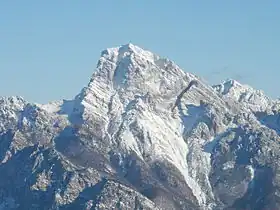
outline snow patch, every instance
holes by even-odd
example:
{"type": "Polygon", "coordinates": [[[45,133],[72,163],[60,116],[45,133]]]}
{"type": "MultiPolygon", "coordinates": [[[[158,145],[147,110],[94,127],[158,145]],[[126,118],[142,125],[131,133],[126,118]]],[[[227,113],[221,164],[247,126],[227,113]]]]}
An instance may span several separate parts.
{"type": "Polygon", "coordinates": [[[222,167],[223,167],[223,170],[227,170],[232,169],[235,167],[235,162],[233,161],[229,161],[225,163],[224,163],[222,167]]]}

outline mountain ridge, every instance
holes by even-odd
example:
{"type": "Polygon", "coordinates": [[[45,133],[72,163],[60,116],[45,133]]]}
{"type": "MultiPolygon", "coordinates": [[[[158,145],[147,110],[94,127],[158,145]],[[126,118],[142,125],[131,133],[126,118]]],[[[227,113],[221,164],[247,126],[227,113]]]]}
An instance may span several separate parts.
{"type": "Polygon", "coordinates": [[[3,208],[35,209],[39,208],[50,209],[111,209],[115,208],[132,209],[201,209],[205,210],[228,209],[253,209],[278,208],[278,164],[273,161],[280,157],[277,119],[279,111],[278,101],[269,98],[262,92],[232,80],[227,80],[218,85],[208,86],[195,75],[185,72],[171,60],[163,58],[130,43],[119,47],[109,48],[103,51],[89,82],[73,99],[57,101],[46,104],[29,103],[20,97],[0,98],[0,155],[1,159],[0,170],[4,178],[12,176],[13,180],[9,181],[10,189],[5,181],[0,183],[3,208]],[[45,197],[48,206],[44,206],[39,197],[45,197]],[[16,167],[20,170],[23,175],[15,173],[16,167]],[[270,178],[262,184],[264,176],[270,178]],[[30,193],[21,197],[26,190],[30,193]],[[25,164],[20,166],[22,159],[25,164]]]}

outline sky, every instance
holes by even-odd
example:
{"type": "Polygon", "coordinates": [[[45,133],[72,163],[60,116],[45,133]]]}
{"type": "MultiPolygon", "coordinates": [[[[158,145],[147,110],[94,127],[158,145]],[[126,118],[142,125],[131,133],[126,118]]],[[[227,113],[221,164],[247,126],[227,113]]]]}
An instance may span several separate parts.
{"type": "Polygon", "coordinates": [[[275,98],[279,96],[280,60],[280,1],[276,0],[265,1],[259,0],[210,1],[166,0],[146,0],[136,1],[114,0],[85,0],[81,1],[67,0],[50,0],[46,1],[28,0],[15,0],[11,1],[0,1],[0,74],[1,78],[0,87],[0,96],[19,95],[32,102],[44,103],[55,100],[73,98],[88,82],[95,68],[101,52],[104,49],[130,43],[134,44],[174,61],[184,70],[195,74],[203,78],[212,84],[218,83],[227,78],[232,78],[256,88],[264,90],[267,95],[275,98]]]}

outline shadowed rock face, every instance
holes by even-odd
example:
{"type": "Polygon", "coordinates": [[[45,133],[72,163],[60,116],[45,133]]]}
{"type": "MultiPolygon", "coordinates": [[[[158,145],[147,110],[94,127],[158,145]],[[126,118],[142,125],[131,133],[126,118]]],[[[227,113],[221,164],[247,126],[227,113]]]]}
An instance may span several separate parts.
{"type": "Polygon", "coordinates": [[[103,51],[88,85],[75,97],[71,100],[58,101],[42,105],[29,103],[19,97],[0,98],[0,209],[18,209],[22,210],[43,209],[131,209],[218,210],[227,209],[244,210],[280,209],[279,130],[279,102],[269,98],[262,92],[232,80],[227,81],[212,87],[205,84],[196,76],[183,71],[173,62],[130,44],[103,51]]]}
{"type": "Polygon", "coordinates": [[[184,88],[182,92],[178,95],[173,108],[172,107],[172,111],[174,111],[175,107],[180,105],[181,100],[184,94],[191,89],[192,86],[197,86],[198,84],[198,82],[194,80],[193,80],[191,81],[190,81],[189,85],[185,88],[184,88]]]}

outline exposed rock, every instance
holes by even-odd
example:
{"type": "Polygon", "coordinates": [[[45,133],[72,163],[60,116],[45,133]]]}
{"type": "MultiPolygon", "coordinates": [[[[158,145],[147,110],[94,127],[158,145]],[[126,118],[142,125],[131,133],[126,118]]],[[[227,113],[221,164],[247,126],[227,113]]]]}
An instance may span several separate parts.
{"type": "Polygon", "coordinates": [[[227,209],[280,209],[279,130],[279,101],[272,100],[261,92],[232,80],[227,81],[212,87],[205,84],[195,75],[184,72],[173,62],[131,44],[103,51],[90,81],[73,100],[64,100],[42,105],[29,103],[19,97],[0,98],[0,209],[161,209],[212,210],[227,209]]]}

